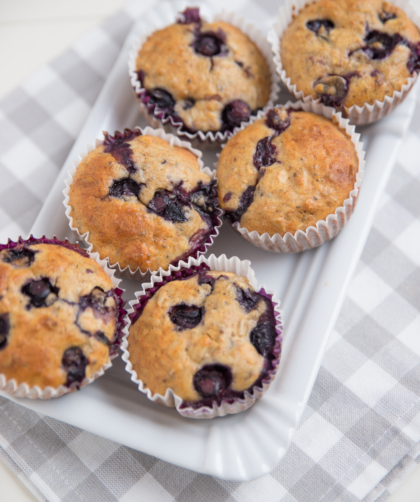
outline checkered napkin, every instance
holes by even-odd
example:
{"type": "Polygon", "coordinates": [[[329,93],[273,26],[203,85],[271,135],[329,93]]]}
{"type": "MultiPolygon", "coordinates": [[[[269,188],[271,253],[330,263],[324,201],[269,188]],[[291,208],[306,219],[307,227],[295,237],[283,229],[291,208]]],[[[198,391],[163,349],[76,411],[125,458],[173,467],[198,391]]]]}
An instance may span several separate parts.
{"type": "MultiPolygon", "coordinates": [[[[414,120],[405,138],[392,176],[329,345],[307,407],[287,454],[272,473],[251,482],[228,482],[189,471],[23,408],[4,398],[0,398],[0,456],[40,500],[73,502],[137,501],[176,502],[250,502],[385,501],[420,460],[420,164],[417,160],[420,149],[420,92],[414,120]]],[[[0,242],[27,234],[99,91],[132,24],[154,1],[135,0],[117,15],[90,33],[65,54],[38,72],[0,103],[0,242]]],[[[271,0],[232,0],[230,7],[262,27],[267,27],[279,5],[271,0]]],[[[225,0],[218,0],[221,9],[225,0]]]]}

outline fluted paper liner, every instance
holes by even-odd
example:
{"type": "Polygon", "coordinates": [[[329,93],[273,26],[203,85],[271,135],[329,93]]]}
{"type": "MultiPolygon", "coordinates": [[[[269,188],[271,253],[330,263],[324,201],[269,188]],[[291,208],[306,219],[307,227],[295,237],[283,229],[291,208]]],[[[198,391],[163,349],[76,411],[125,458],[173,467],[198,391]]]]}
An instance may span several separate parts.
{"type": "MultiPolygon", "coordinates": [[[[284,32],[291,22],[293,18],[302,8],[308,4],[312,0],[286,0],[285,5],[280,8],[277,18],[268,34],[267,40],[271,43],[273,54],[273,60],[281,80],[286,86],[290,93],[294,95],[296,99],[306,102],[320,103],[320,99],[315,99],[312,95],[306,96],[303,91],[298,91],[297,87],[287,75],[285,70],[282,65],[280,47],[280,41],[284,32]]],[[[386,116],[394,110],[398,105],[402,103],[418,79],[417,73],[407,79],[406,83],[402,87],[400,91],[394,91],[393,96],[386,96],[383,101],[376,100],[372,105],[367,103],[360,108],[357,104],[350,107],[343,106],[339,108],[343,116],[349,119],[351,124],[358,125],[363,125],[372,123],[386,116]]],[[[420,18],[408,0],[390,0],[390,3],[394,4],[405,12],[413,23],[420,27],[420,18]]]]}
{"type": "MultiPolygon", "coordinates": [[[[166,116],[163,110],[155,105],[151,115],[148,110],[148,106],[143,102],[146,89],[142,87],[136,71],[136,61],[139,50],[150,35],[157,30],[168,26],[167,19],[172,18],[174,23],[178,15],[176,4],[171,5],[173,12],[168,12],[168,4],[156,7],[155,23],[147,33],[139,37],[134,43],[130,52],[128,64],[130,80],[140,110],[150,125],[154,127],[161,127],[190,141],[196,146],[202,148],[211,144],[224,142],[232,135],[231,131],[219,132],[210,132],[197,131],[193,133],[182,130],[184,123],[175,121],[172,116],[166,116]]],[[[264,108],[271,108],[276,101],[279,90],[279,78],[272,57],[271,47],[260,30],[232,12],[223,11],[219,14],[214,16],[214,21],[224,21],[237,27],[251,39],[259,48],[266,60],[270,71],[271,82],[269,99],[264,108]]],[[[233,132],[238,129],[234,127],[233,132]]]]}
{"type": "MultiPolygon", "coordinates": [[[[316,223],[316,227],[310,226],[305,231],[299,230],[293,235],[288,232],[283,237],[277,233],[271,236],[267,232],[262,235],[255,230],[250,232],[238,222],[233,223],[232,227],[236,230],[249,242],[256,246],[268,251],[282,253],[293,253],[315,248],[335,237],[344,227],[347,223],[355,208],[362,183],[365,162],[364,157],[363,145],[360,139],[360,134],[355,132],[355,126],[349,124],[349,119],[344,119],[340,113],[320,103],[299,101],[293,103],[289,101],[284,105],[286,109],[302,110],[323,116],[334,121],[338,127],[346,132],[355,146],[359,161],[359,167],[354,187],[342,206],[336,209],[334,213],[327,216],[326,220],[321,220],[316,223]]],[[[251,123],[264,117],[266,112],[260,111],[251,123]]],[[[250,124],[245,124],[235,134],[246,128],[250,124]]]]}
{"type": "MultiPolygon", "coordinates": [[[[87,244],[89,253],[93,252],[93,244],[89,242],[89,232],[81,234],[73,222],[73,218],[70,216],[71,208],[69,204],[69,195],[70,187],[73,182],[73,177],[81,161],[92,151],[97,147],[103,144],[104,140],[96,139],[94,145],[87,145],[86,150],[78,156],[72,167],[68,172],[69,177],[65,181],[66,188],[63,190],[64,198],[65,213],[68,219],[70,228],[76,236],[87,244]]],[[[133,128],[141,131],[142,135],[148,135],[157,137],[167,141],[170,145],[185,148],[192,152],[196,156],[199,165],[200,171],[210,176],[212,181],[216,180],[216,172],[205,166],[202,160],[202,152],[193,148],[189,142],[183,141],[175,135],[166,132],[162,129],[154,129],[148,126],[143,129],[139,127],[133,128]]],[[[108,266],[119,271],[120,276],[130,279],[143,280],[145,275],[156,272],[162,269],[154,270],[147,269],[143,271],[138,267],[132,270],[128,264],[124,269],[120,266],[119,262],[110,263],[109,257],[103,257],[107,262],[108,266]]],[[[218,236],[222,221],[221,216],[223,212],[220,208],[216,208],[216,216],[219,224],[214,227],[206,242],[195,252],[195,256],[199,256],[206,253],[208,249],[213,243],[214,239],[218,236]]]]}
{"type": "Polygon", "coordinates": [[[196,419],[209,418],[237,413],[245,410],[254,404],[256,400],[262,397],[275,377],[278,367],[281,353],[282,327],[280,303],[274,296],[274,292],[267,290],[264,285],[258,286],[254,271],[248,260],[242,261],[237,257],[227,258],[225,254],[219,257],[212,255],[207,258],[200,255],[199,259],[189,258],[188,262],[181,261],[176,268],[171,265],[168,271],[160,271],[160,275],[152,275],[151,282],[143,284],[143,291],[135,292],[136,300],[130,301],[130,306],[127,317],[127,324],[124,330],[125,334],[121,346],[123,354],[122,358],[126,363],[126,370],[131,376],[131,380],[138,385],[139,390],[144,393],[152,401],[163,406],[174,407],[183,416],[196,419]],[[273,367],[262,380],[262,387],[252,386],[252,391],[244,390],[244,399],[234,398],[233,402],[222,399],[221,405],[214,403],[212,408],[203,406],[196,409],[191,406],[182,407],[183,400],[169,388],[164,395],[152,392],[139,378],[130,360],[129,343],[129,329],[131,325],[129,315],[135,312],[135,307],[140,303],[142,298],[154,295],[154,291],[150,293],[149,289],[154,289],[155,284],[164,283],[166,279],[180,271],[199,266],[204,263],[212,270],[229,272],[246,277],[255,291],[260,292],[270,299],[273,305],[275,312],[277,337],[275,345],[272,351],[276,358],[272,361],[273,367]]]}
{"type": "MultiPolygon", "coordinates": [[[[124,331],[126,310],[117,301],[117,309],[119,309],[117,324],[116,328],[117,330],[116,337],[112,345],[114,350],[110,346],[110,355],[107,362],[96,372],[89,378],[85,377],[79,385],[70,388],[63,385],[56,388],[49,386],[42,389],[38,386],[31,386],[26,383],[21,383],[19,385],[15,379],[7,379],[6,375],[0,373],[0,390],[4,391],[16,397],[25,397],[33,399],[50,399],[59,397],[63,395],[71,393],[91,383],[104,374],[106,370],[112,366],[112,360],[118,355],[118,349],[124,331]]],[[[0,245],[0,251],[13,248],[18,245],[27,243],[31,244],[40,243],[44,243],[60,245],[78,252],[86,253],[87,252],[77,245],[71,243],[67,240],[61,241],[54,236],[51,240],[44,236],[38,239],[31,236],[26,240],[22,239],[20,236],[16,242],[9,239],[7,245],[0,245]]],[[[107,265],[105,260],[100,259],[98,253],[87,253],[87,257],[92,258],[106,273],[113,283],[113,287],[116,291],[117,296],[121,298],[124,291],[119,286],[120,280],[114,276],[116,270],[111,270],[107,265]]]]}

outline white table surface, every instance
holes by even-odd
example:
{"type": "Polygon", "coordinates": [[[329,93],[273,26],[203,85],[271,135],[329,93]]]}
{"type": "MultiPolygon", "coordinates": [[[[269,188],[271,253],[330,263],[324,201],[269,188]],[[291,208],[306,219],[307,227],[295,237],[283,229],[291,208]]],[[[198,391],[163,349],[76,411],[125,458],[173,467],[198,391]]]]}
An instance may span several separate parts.
{"type": "MultiPolygon", "coordinates": [[[[127,0],[57,0],[16,0],[12,1],[0,0],[0,48],[0,68],[2,68],[0,83],[0,99],[32,73],[65,50],[80,36],[117,11],[127,0]]],[[[0,460],[0,500],[18,502],[33,502],[38,501],[14,474],[0,460]]],[[[420,465],[390,498],[387,502],[420,502],[420,465]]],[[[411,0],[414,6],[420,11],[420,0],[411,0]]]]}

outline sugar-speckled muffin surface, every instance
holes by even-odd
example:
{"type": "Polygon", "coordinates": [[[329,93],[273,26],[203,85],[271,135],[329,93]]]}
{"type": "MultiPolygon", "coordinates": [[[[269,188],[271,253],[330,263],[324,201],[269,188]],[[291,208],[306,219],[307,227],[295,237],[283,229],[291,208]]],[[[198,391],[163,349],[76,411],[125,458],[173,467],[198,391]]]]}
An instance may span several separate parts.
{"type": "Polygon", "coordinates": [[[15,379],[18,384],[27,383],[29,387],[38,386],[42,389],[48,386],[56,388],[62,385],[73,388],[80,385],[85,377],[89,378],[107,363],[111,352],[116,353],[118,332],[121,327],[119,310],[122,303],[111,280],[101,267],[83,251],[75,246],[54,244],[44,238],[41,243],[33,239],[12,247],[0,246],[0,373],[5,375],[7,379],[15,379]]]}
{"type": "Polygon", "coordinates": [[[81,235],[89,231],[89,241],[102,258],[109,257],[111,265],[118,262],[121,268],[129,267],[134,271],[138,267],[144,272],[148,269],[167,268],[170,264],[197,254],[215,233],[215,226],[220,224],[217,217],[218,211],[217,190],[209,175],[201,171],[197,158],[189,149],[169,145],[167,141],[155,136],[141,134],[140,130],[131,131],[126,130],[125,134],[118,133],[113,137],[106,134],[104,143],[88,154],[78,166],[70,187],[68,204],[71,208],[70,217],[81,235]]]}
{"type": "Polygon", "coordinates": [[[208,23],[201,20],[197,9],[187,9],[178,22],[155,32],[148,38],[139,51],[136,61],[136,68],[142,87],[146,89],[142,102],[150,108],[157,106],[177,123],[183,123],[185,131],[221,131],[230,130],[248,120],[251,114],[266,105],[269,98],[271,81],[269,67],[262,53],[255,43],[237,27],[222,21],[208,23]]]}
{"type": "Polygon", "coordinates": [[[171,280],[160,287],[140,310],[131,315],[132,322],[128,339],[128,348],[133,368],[146,388],[163,396],[168,388],[182,399],[185,406],[211,406],[215,401],[220,405],[221,400],[240,398],[255,385],[261,385],[261,381],[272,368],[274,346],[278,343],[273,305],[266,295],[254,291],[246,278],[232,273],[211,271],[201,266],[192,276],[171,280]]]}
{"type": "Polygon", "coordinates": [[[411,21],[403,11],[391,3],[380,0],[320,0],[308,4],[298,12],[283,34],[280,42],[282,65],[292,83],[306,95],[312,95],[314,99],[320,98],[324,104],[334,107],[372,104],[377,100],[382,101],[396,91],[400,91],[407,79],[420,71],[420,35],[418,27],[411,21]]]}
{"type": "Polygon", "coordinates": [[[279,107],[268,111],[265,117],[248,126],[230,139],[220,155],[217,170],[220,206],[226,211],[226,218],[233,224],[238,222],[250,232],[255,230],[261,235],[266,232],[271,236],[277,233],[283,237],[288,231],[293,235],[299,230],[304,231],[335,212],[349,196],[354,187],[359,164],[357,153],[351,139],[330,120],[309,112],[289,110],[279,107]]]}

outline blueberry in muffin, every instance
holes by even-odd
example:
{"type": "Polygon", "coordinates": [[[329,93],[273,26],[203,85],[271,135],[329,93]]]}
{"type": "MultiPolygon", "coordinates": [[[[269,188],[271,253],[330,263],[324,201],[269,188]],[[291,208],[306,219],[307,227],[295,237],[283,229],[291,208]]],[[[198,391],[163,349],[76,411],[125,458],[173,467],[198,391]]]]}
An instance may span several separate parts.
{"type": "Polygon", "coordinates": [[[262,290],[256,293],[245,277],[230,273],[211,270],[205,263],[199,266],[180,270],[158,283],[141,298],[130,316],[131,322],[128,339],[128,350],[133,368],[144,387],[154,394],[165,395],[168,388],[183,401],[179,409],[215,408],[225,402],[233,403],[237,400],[244,400],[245,393],[252,394],[256,388],[262,388],[263,382],[270,381],[277,367],[280,351],[280,329],[277,324],[271,297],[262,290]]]}
{"type": "Polygon", "coordinates": [[[420,72],[420,34],[418,28],[401,9],[389,2],[378,0],[363,2],[356,0],[322,0],[305,5],[294,18],[283,34],[280,43],[282,64],[287,76],[296,87],[306,95],[320,100],[323,104],[339,108],[357,105],[374,104],[375,100],[384,101],[386,96],[393,96],[395,91],[400,91],[409,78],[420,72]]]}
{"type": "Polygon", "coordinates": [[[89,241],[104,260],[108,256],[111,264],[119,263],[121,270],[129,266],[133,271],[139,268],[144,272],[163,268],[206,250],[221,223],[218,216],[221,212],[218,206],[216,182],[200,168],[196,155],[186,148],[175,146],[157,136],[142,133],[139,129],[132,131],[126,129],[124,133],[116,132],[114,136],[105,133],[104,143],[88,154],[77,167],[69,192],[68,205],[71,209],[69,215],[81,236],[89,231],[89,241]]]}
{"type": "Polygon", "coordinates": [[[278,234],[283,237],[288,232],[293,235],[299,230],[304,231],[335,212],[349,196],[354,187],[359,166],[357,152],[350,138],[330,120],[318,115],[304,111],[289,109],[280,106],[269,110],[263,118],[246,127],[231,138],[221,152],[217,169],[220,205],[225,211],[225,216],[235,227],[239,224],[250,232],[257,231],[260,235],[267,233],[271,236],[278,234]]]}
{"type": "Polygon", "coordinates": [[[208,23],[201,20],[198,8],[187,8],[179,17],[178,22],[155,32],[144,42],[137,55],[135,65],[137,80],[140,84],[141,90],[137,97],[147,109],[148,113],[162,120],[170,118],[172,125],[182,126],[180,130],[192,133],[198,131],[227,132],[249,120],[250,116],[266,105],[269,99],[271,82],[269,67],[262,53],[255,43],[237,27],[223,21],[208,23]]]}
{"type": "Polygon", "coordinates": [[[66,386],[69,390],[82,386],[116,354],[122,338],[123,318],[125,314],[121,297],[122,291],[114,286],[106,272],[78,246],[54,239],[31,239],[0,245],[0,372],[9,380],[14,379],[18,385],[25,383],[30,387],[37,386],[41,388],[66,386]]]}

